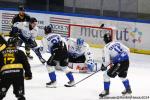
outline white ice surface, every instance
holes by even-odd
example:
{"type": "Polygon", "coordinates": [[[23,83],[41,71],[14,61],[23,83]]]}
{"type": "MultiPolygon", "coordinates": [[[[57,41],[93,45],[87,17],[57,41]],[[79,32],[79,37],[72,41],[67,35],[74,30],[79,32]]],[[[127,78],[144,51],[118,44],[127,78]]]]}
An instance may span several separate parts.
{"type": "MultiPolygon", "coordinates": [[[[32,53],[33,57],[35,58],[31,61],[30,59],[31,68],[33,75],[33,79],[28,81],[25,80],[25,94],[26,100],[99,100],[99,94],[103,89],[103,72],[100,72],[96,74],[84,81],[80,83],[74,87],[68,88],[63,86],[68,80],[64,73],[60,71],[56,71],[57,79],[57,83],[58,87],[56,88],[46,88],[45,85],[46,82],[49,82],[49,79],[46,67],[40,63],[40,62],[33,52],[32,53]]],[[[131,54],[130,59],[131,60],[128,75],[133,93],[132,95],[135,96],[150,96],[150,55],[135,54],[131,54]]],[[[110,96],[121,96],[121,91],[124,90],[123,84],[122,84],[121,80],[117,77],[111,80],[110,92],[110,96]]],[[[4,100],[16,100],[15,96],[14,96],[12,91],[13,91],[12,87],[11,87],[8,92],[4,100]]],[[[74,77],[76,81],[76,82],[89,75],[90,74],[73,73],[74,77]]],[[[94,53],[94,57],[95,59],[100,61],[101,51],[100,49],[91,49],[94,53]]],[[[49,54],[45,54],[43,57],[47,59],[49,54]]]]}

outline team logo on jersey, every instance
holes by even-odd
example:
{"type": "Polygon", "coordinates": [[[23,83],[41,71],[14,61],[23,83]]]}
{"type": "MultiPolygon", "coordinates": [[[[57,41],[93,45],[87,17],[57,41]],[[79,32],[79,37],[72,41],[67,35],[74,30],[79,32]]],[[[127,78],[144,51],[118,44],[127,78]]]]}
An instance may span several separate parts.
{"type": "Polygon", "coordinates": [[[139,42],[137,43],[141,43],[142,39],[141,40],[143,32],[142,34],[141,30],[140,32],[138,28],[134,28],[134,29],[131,33],[130,31],[130,35],[132,38],[132,42],[134,43],[139,42]]]}

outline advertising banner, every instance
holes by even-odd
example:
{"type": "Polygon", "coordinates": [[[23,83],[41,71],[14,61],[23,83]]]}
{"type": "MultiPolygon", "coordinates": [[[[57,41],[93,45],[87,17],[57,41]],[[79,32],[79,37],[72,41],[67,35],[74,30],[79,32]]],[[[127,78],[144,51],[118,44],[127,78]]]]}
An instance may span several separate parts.
{"type": "MultiPolygon", "coordinates": [[[[96,47],[98,47],[96,45],[99,45],[99,41],[98,38],[94,38],[93,36],[97,36],[101,38],[101,37],[102,36],[97,34],[101,32],[98,30],[92,29],[80,28],[83,30],[79,30],[77,27],[75,30],[71,30],[75,32],[69,32],[71,31],[69,28],[69,24],[82,25],[86,25],[94,27],[98,27],[102,24],[104,23],[105,24],[107,28],[115,27],[115,29],[111,28],[113,29],[114,38],[122,42],[133,50],[135,51],[133,52],[141,53],[150,54],[150,42],[149,38],[150,24],[146,23],[134,22],[123,21],[108,19],[104,19],[96,18],[98,19],[92,18],[80,17],[63,15],[43,13],[33,12],[25,12],[28,14],[32,17],[33,17],[37,18],[38,22],[39,32],[38,36],[42,36],[44,35],[44,31],[43,29],[45,25],[47,25],[52,24],[54,31],[52,32],[60,34],[63,36],[69,36],[67,35],[71,34],[70,36],[76,37],[80,36],[78,34],[83,35],[81,36],[86,35],[87,40],[85,41],[95,43],[95,48],[96,47]],[[87,31],[90,33],[86,34],[85,35],[85,31],[87,31]]],[[[11,29],[11,21],[15,14],[19,13],[16,11],[0,10],[0,33],[5,34],[3,35],[8,34],[11,29]]]]}

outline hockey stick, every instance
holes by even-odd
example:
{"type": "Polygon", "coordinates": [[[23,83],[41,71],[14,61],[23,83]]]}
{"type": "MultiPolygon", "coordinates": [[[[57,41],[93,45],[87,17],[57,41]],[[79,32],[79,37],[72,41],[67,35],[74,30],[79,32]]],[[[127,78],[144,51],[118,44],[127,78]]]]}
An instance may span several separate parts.
{"type": "MultiPolygon", "coordinates": [[[[78,84],[83,81],[92,76],[102,70],[100,68],[99,70],[95,72],[84,78],[77,82],[72,85],[67,85],[67,84],[63,86],[68,87],[72,87],[78,84]]],[[[106,66],[107,68],[110,64],[107,66],[106,66]]]]}
{"type": "Polygon", "coordinates": [[[66,84],[63,86],[68,87],[72,87],[81,82],[92,76],[98,72],[102,70],[101,69],[97,71],[84,78],[77,82],[72,85],[68,85],[66,84]]]}
{"type": "Polygon", "coordinates": [[[51,58],[49,62],[51,63],[54,58],[55,54],[55,52],[52,56],[51,54],[51,58]]]}

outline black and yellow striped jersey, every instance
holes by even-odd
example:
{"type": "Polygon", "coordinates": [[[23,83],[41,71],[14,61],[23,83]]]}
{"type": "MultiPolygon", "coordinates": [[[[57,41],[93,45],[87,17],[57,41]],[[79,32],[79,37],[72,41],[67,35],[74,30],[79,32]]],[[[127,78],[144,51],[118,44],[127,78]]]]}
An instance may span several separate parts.
{"type": "Polygon", "coordinates": [[[16,73],[21,73],[23,76],[23,69],[26,71],[24,72],[31,73],[30,66],[30,65],[24,52],[15,48],[16,47],[6,47],[6,49],[0,52],[0,70],[1,74],[5,74],[16,73]]]}

